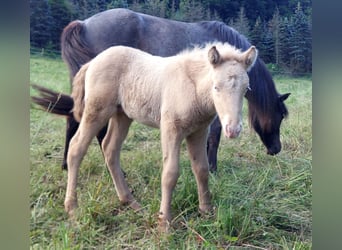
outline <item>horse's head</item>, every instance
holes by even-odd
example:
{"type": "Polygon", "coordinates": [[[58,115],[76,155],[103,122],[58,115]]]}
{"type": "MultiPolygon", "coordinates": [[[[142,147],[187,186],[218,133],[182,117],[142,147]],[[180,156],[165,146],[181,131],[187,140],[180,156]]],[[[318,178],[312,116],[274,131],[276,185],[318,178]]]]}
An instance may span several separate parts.
{"type": "Polygon", "coordinates": [[[284,102],[288,97],[291,93],[287,93],[278,96],[275,104],[271,113],[272,117],[271,118],[264,115],[254,116],[251,121],[254,129],[257,133],[261,139],[263,143],[267,149],[267,154],[271,155],[275,155],[281,151],[280,132],[280,126],[282,121],[288,114],[288,112],[284,102]]]}
{"type": "Polygon", "coordinates": [[[213,84],[212,93],[214,105],[221,122],[224,134],[227,138],[234,138],[238,136],[242,128],[242,112],[243,98],[249,87],[249,78],[247,73],[254,64],[257,57],[257,49],[253,46],[246,51],[242,52],[236,50],[227,52],[228,51],[223,50],[219,52],[215,46],[213,46],[208,53],[209,60],[213,68],[212,81],[213,84]]]}

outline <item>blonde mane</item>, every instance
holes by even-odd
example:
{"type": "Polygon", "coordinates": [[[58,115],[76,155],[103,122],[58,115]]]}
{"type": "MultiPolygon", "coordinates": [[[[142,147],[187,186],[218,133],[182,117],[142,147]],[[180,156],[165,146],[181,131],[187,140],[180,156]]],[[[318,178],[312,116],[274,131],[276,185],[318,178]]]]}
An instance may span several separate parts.
{"type": "Polygon", "coordinates": [[[200,46],[201,45],[196,45],[192,48],[188,48],[182,51],[176,55],[176,57],[178,56],[191,57],[192,59],[199,58],[203,59],[208,57],[208,51],[214,46],[216,47],[222,57],[223,60],[240,60],[242,51],[239,49],[233,46],[228,43],[216,42],[209,42],[204,45],[200,46]]]}

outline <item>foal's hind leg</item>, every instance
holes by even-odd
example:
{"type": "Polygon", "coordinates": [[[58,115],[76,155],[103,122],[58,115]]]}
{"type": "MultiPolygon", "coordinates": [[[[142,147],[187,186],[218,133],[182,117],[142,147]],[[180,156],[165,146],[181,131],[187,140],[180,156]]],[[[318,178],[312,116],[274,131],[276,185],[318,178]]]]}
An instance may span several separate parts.
{"type": "Polygon", "coordinates": [[[131,193],[125,180],[123,172],[120,165],[120,152],[122,144],[127,135],[132,120],[127,117],[123,112],[117,112],[111,118],[108,126],[107,133],[102,143],[102,147],[105,160],[113,181],[119,198],[120,202],[124,204],[128,204],[135,210],[140,209],[140,205],[136,202],[131,193]]]}
{"type": "Polygon", "coordinates": [[[192,170],[195,176],[197,184],[198,190],[199,205],[199,209],[201,212],[205,212],[209,211],[212,207],[211,206],[211,201],[208,185],[209,170],[209,166],[206,151],[207,129],[203,129],[192,134],[186,138],[187,146],[188,151],[191,162],[192,170]]]}
{"type": "Polygon", "coordinates": [[[99,130],[104,125],[98,120],[87,121],[86,117],[83,118],[76,133],[72,138],[70,142],[68,154],[67,158],[68,168],[68,177],[66,195],[64,204],[66,212],[71,216],[74,210],[77,206],[77,194],[76,190],[77,182],[78,171],[82,160],[87,151],[89,145],[99,130]]]}

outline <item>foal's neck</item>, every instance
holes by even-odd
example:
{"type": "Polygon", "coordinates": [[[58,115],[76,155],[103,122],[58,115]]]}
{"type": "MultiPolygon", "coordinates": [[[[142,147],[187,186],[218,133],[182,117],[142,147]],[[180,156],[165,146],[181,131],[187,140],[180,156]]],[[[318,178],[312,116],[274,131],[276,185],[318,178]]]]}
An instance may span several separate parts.
{"type": "Polygon", "coordinates": [[[195,86],[195,95],[197,96],[198,104],[202,107],[204,112],[211,116],[212,115],[216,114],[215,108],[212,96],[212,90],[213,84],[211,76],[211,65],[204,60],[189,60],[185,65],[187,72],[188,77],[195,86]]]}

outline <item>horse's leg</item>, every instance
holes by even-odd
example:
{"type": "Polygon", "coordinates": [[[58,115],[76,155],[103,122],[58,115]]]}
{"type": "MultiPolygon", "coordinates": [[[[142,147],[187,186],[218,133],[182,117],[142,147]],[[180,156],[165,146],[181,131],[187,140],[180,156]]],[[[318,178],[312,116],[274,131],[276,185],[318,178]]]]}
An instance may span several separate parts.
{"type": "Polygon", "coordinates": [[[120,202],[124,204],[128,204],[135,210],[140,209],[140,205],[136,202],[131,193],[125,180],[123,172],[120,165],[120,154],[121,146],[123,142],[127,135],[132,120],[127,117],[124,113],[118,112],[113,115],[108,125],[107,133],[102,143],[102,148],[108,169],[110,173],[115,186],[116,191],[118,195],[120,202]]]}
{"type": "Polygon", "coordinates": [[[97,139],[100,146],[102,145],[103,140],[106,135],[106,133],[108,128],[108,124],[105,124],[107,125],[103,127],[96,136],[97,139]]]}
{"type": "Polygon", "coordinates": [[[214,121],[212,123],[210,127],[210,129],[207,142],[207,152],[209,164],[209,169],[212,173],[217,171],[217,155],[220,139],[222,126],[218,117],[216,117],[214,121]]]}
{"type": "Polygon", "coordinates": [[[66,212],[72,217],[74,210],[77,206],[77,194],[76,190],[77,182],[78,171],[82,160],[87,151],[88,147],[92,140],[103,125],[98,121],[94,120],[90,122],[85,121],[88,119],[83,119],[80,124],[78,129],[76,133],[72,138],[69,145],[69,149],[67,157],[68,169],[68,177],[66,195],[64,204],[66,212]]]}
{"type": "Polygon", "coordinates": [[[65,143],[63,160],[62,167],[63,170],[67,170],[68,169],[67,158],[69,147],[70,141],[71,139],[75,134],[78,128],[79,124],[73,117],[68,117],[66,123],[66,136],[65,143]]]}
{"type": "Polygon", "coordinates": [[[207,212],[212,208],[211,203],[211,199],[210,192],[208,187],[209,167],[208,160],[206,152],[207,129],[202,129],[190,135],[186,138],[187,146],[188,151],[191,162],[192,170],[195,176],[197,184],[198,189],[199,207],[200,212],[207,212]]]}
{"type": "Polygon", "coordinates": [[[172,193],[174,189],[178,179],[179,175],[179,158],[180,146],[182,138],[179,135],[173,124],[162,122],[161,125],[161,138],[163,158],[163,166],[161,182],[161,188],[162,192],[161,197],[161,202],[159,216],[159,230],[162,232],[168,232],[170,226],[171,218],[171,207],[172,193]]]}

